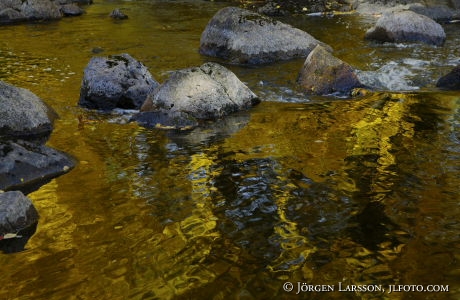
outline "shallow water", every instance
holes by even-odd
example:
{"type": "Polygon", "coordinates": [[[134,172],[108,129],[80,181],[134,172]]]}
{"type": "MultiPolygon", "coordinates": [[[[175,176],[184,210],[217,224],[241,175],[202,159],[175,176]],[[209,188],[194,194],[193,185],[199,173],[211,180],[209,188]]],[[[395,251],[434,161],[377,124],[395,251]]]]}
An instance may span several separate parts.
{"type": "Polygon", "coordinates": [[[336,55],[363,71],[360,75],[383,90],[352,100],[317,97],[308,98],[296,91],[294,83],[303,61],[299,60],[252,68],[228,66],[265,101],[255,108],[185,134],[145,129],[133,124],[123,124],[123,116],[89,112],[77,107],[82,71],[92,56],[128,53],[148,66],[157,80],[163,81],[172,70],[198,65],[210,59],[198,54],[199,36],[214,12],[230,3],[189,1],[97,1],[84,16],[52,22],[0,27],[0,79],[31,90],[54,108],[60,116],[48,144],[73,155],[79,162],[75,169],[29,194],[41,216],[37,229],[21,253],[1,254],[0,299],[460,299],[460,212],[458,186],[460,182],[460,93],[442,92],[434,88],[436,79],[460,62],[460,25],[444,25],[449,39],[444,47],[413,45],[372,44],[361,38],[374,21],[371,17],[337,16],[332,18],[298,17],[285,20],[333,46],[336,55]],[[391,284],[434,285],[448,286],[449,292],[438,293],[406,292],[387,293],[391,284]],[[346,285],[381,285],[387,291],[362,293],[338,291],[340,281],[343,289],[346,285]],[[297,293],[298,284],[333,285],[336,291],[297,293]],[[116,7],[122,7],[130,19],[115,22],[106,16],[116,7]],[[292,292],[283,291],[283,284],[289,281],[295,285],[292,292]],[[79,125],[78,116],[88,121],[79,125]]]}

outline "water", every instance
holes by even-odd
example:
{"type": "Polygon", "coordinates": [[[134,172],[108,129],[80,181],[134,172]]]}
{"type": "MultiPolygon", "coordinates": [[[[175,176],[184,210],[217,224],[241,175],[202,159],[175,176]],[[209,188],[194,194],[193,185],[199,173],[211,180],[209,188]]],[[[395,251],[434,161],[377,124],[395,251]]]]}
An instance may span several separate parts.
{"type": "Polygon", "coordinates": [[[251,89],[265,100],[257,107],[185,134],[146,129],[122,122],[123,117],[86,111],[77,107],[83,70],[95,51],[104,50],[100,55],[128,53],[148,66],[157,80],[163,81],[172,70],[199,65],[209,59],[198,54],[199,38],[209,18],[226,2],[98,1],[83,16],[55,22],[0,27],[0,79],[31,90],[54,108],[60,116],[48,144],[73,155],[80,163],[70,173],[54,180],[29,195],[41,216],[36,232],[28,242],[24,251],[12,254],[1,254],[0,299],[458,299],[460,295],[460,212],[458,187],[460,182],[460,96],[458,92],[440,92],[434,88],[435,80],[459,62],[459,25],[446,25],[448,40],[444,47],[373,44],[361,39],[374,20],[366,17],[338,16],[333,18],[297,17],[286,20],[333,46],[336,55],[361,70],[360,77],[379,84],[381,91],[351,100],[304,96],[296,90],[294,82],[303,62],[299,60],[252,68],[229,66],[251,89]],[[401,292],[387,293],[391,284],[440,285],[449,286],[449,293],[401,292]],[[339,282],[345,285],[381,285],[387,292],[361,293],[338,291],[339,282]],[[297,293],[297,283],[333,285],[336,291],[297,293]],[[110,20],[107,16],[117,6],[131,18],[122,22],[110,20]],[[293,292],[285,292],[282,285],[288,281],[294,284],[293,292]],[[79,124],[79,116],[87,121],[79,124]]]}

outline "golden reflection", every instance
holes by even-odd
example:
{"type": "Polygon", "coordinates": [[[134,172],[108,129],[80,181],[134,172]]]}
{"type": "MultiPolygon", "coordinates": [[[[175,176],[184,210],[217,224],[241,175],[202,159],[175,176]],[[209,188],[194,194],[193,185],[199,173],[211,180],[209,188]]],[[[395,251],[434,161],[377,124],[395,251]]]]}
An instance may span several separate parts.
{"type": "Polygon", "coordinates": [[[391,139],[397,135],[400,135],[409,141],[414,136],[414,124],[405,120],[409,114],[409,107],[418,101],[409,94],[393,94],[384,101],[377,102],[378,107],[371,107],[365,110],[363,118],[352,125],[349,156],[357,156],[375,154],[378,158],[376,162],[375,168],[377,172],[374,176],[373,180],[369,189],[378,195],[377,198],[371,200],[381,200],[385,193],[391,191],[392,181],[387,178],[395,175],[389,167],[396,165],[396,159],[392,153],[394,145],[391,139]]]}
{"type": "MultiPolygon", "coordinates": [[[[272,272],[279,272],[294,271],[302,267],[302,263],[310,256],[310,254],[316,251],[315,247],[310,243],[306,237],[307,232],[300,233],[297,224],[289,219],[286,215],[287,205],[290,198],[289,192],[291,187],[287,186],[280,192],[283,193],[276,198],[277,212],[279,219],[279,223],[275,226],[274,231],[279,237],[281,241],[280,245],[282,249],[281,255],[273,260],[267,268],[272,272]]],[[[279,178],[281,181],[285,180],[285,178],[279,178]]]]}
{"type": "Polygon", "coordinates": [[[178,222],[166,225],[162,233],[155,236],[156,246],[153,262],[158,266],[159,276],[154,276],[150,284],[155,287],[153,290],[156,296],[162,299],[169,299],[174,295],[181,295],[214,281],[216,277],[227,271],[230,266],[222,262],[216,262],[210,265],[204,263],[208,258],[212,250],[214,241],[221,236],[216,229],[217,219],[213,214],[211,196],[212,190],[210,180],[217,174],[212,169],[215,163],[216,158],[206,153],[213,153],[212,150],[205,153],[199,153],[192,155],[189,164],[183,171],[187,173],[191,187],[191,199],[193,207],[189,216],[178,222]]]}

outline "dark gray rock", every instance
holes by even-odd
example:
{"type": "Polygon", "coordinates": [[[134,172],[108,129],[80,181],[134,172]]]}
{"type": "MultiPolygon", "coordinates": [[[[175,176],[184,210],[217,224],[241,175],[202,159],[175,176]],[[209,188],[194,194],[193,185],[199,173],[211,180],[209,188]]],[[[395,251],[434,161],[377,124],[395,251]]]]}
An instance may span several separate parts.
{"type": "Polygon", "coordinates": [[[0,1],[0,24],[3,23],[8,23],[19,22],[27,19],[26,18],[25,16],[21,11],[20,12],[22,3],[21,0],[4,0],[0,1]]]}
{"type": "Polygon", "coordinates": [[[178,123],[177,117],[187,119],[188,123],[193,123],[193,119],[200,120],[211,120],[219,118],[240,110],[246,109],[251,107],[259,102],[259,98],[230,71],[221,65],[214,63],[205,63],[202,66],[180,70],[173,73],[168,80],[152,93],[148,97],[140,111],[152,111],[161,112],[171,117],[176,119],[175,123],[178,123]]]}
{"type": "Polygon", "coordinates": [[[0,144],[0,190],[5,190],[20,189],[24,191],[28,191],[32,190],[53,178],[68,172],[75,164],[73,159],[61,152],[40,144],[23,141],[2,141],[0,144]]]}
{"type": "Polygon", "coordinates": [[[421,42],[436,45],[442,45],[446,39],[446,35],[441,25],[429,18],[411,11],[399,11],[401,12],[388,13],[384,14],[377,22],[375,26],[367,31],[365,35],[366,39],[375,40],[383,42],[421,42]]]}
{"type": "Polygon", "coordinates": [[[257,9],[257,12],[260,14],[273,17],[278,16],[283,16],[287,14],[287,12],[283,9],[281,7],[278,3],[269,1],[257,9]]]}
{"type": "Polygon", "coordinates": [[[460,0],[451,0],[450,2],[454,9],[460,10],[460,0]]]}
{"type": "Polygon", "coordinates": [[[115,9],[111,12],[109,16],[114,19],[121,20],[126,19],[129,17],[125,14],[121,11],[121,10],[117,8],[118,9],[115,9]]]}
{"type": "Polygon", "coordinates": [[[26,0],[22,2],[21,10],[22,14],[29,20],[50,20],[63,18],[60,10],[60,6],[53,1],[47,0],[26,0]]]}
{"type": "Polygon", "coordinates": [[[12,191],[8,192],[0,192],[0,238],[3,238],[7,234],[16,233],[37,223],[39,218],[38,212],[37,211],[30,200],[20,191],[12,191]]]}
{"type": "Polygon", "coordinates": [[[4,9],[10,8],[16,10],[16,11],[20,10],[20,9],[22,5],[22,1],[20,0],[4,0],[0,1],[0,11],[4,9]]]}
{"type": "Polygon", "coordinates": [[[209,22],[201,36],[199,52],[204,55],[223,58],[231,63],[238,64],[262,64],[308,56],[315,46],[319,44],[332,51],[330,47],[319,41],[304,31],[262,15],[243,9],[235,7],[226,7],[217,12],[209,22]]]}
{"type": "Polygon", "coordinates": [[[31,136],[46,135],[50,133],[52,129],[52,119],[54,112],[38,97],[28,90],[16,87],[1,81],[0,82],[0,136],[31,136]]]}
{"type": "Polygon", "coordinates": [[[414,5],[410,5],[409,10],[410,10],[421,15],[424,15],[430,18],[439,22],[446,22],[451,20],[454,16],[454,11],[448,7],[444,5],[439,5],[427,7],[420,4],[412,4],[414,5]]]}
{"type": "Polygon", "coordinates": [[[78,6],[82,4],[91,4],[93,0],[0,0],[0,24],[4,24],[38,20],[55,20],[60,19],[64,16],[77,16],[83,14],[85,11],[78,6]]]}
{"type": "Polygon", "coordinates": [[[3,8],[5,9],[0,9],[0,24],[3,23],[12,23],[16,22],[25,21],[26,19],[26,17],[20,12],[12,8],[3,8]]]}
{"type": "Polygon", "coordinates": [[[460,90],[460,65],[456,67],[452,70],[452,71],[445,75],[440,78],[437,83],[436,86],[443,89],[450,90],[460,90]]]}
{"type": "Polygon", "coordinates": [[[93,57],[85,69],[80,94],[79,105],[90,109],[111,110],[115,108],[132,109],[136,109],[140,108],[149,93],[153,91],[159,84],[152,76],[146,67],[140,62],[131,57],[128,53],[119,55],[106,57],[93,57]]]}
{"type": "Polygon", "coordinates": [[[74,3],[70,4],[67,4],[61,5],[60,9],[62,14],[65,16],[78,16],[83,14],[84,12],[84,10],[74,3]]]}
{"type": "Polygon", "coordinates": [[[62,5],[71,4],[84,5],[88,5],[93,3],[93,0],[54,0],[57,4],[62,5]]]}
{"type": "Polygon", "coordinates": [[[335,57],[329,52],[321,46],[317,46],[308,56],[299,74],[297,81],[303,91],[310,94],[321,95],[337,94],[344,95],[350,95],[353,89],[364,86],[359,81],[352,67],[346,63],[335,57]]]}

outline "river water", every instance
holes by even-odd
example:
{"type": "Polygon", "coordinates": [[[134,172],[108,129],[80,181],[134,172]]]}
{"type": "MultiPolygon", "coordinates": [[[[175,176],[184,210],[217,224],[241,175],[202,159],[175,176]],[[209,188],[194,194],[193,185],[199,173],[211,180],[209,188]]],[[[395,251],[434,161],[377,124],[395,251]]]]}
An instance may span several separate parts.
{"type": "Polygon", "coordinates": [[[83,70],[92,56],[128,53],[148,66],[157,81],[164,81],[172,70],[199,65],[212,59],[198,55],[199,38],[207,22],[218,9],[232,4],[223,2],[179,1],[99,1],[87,8],[84,16],[58,21],[0,27],[0,79],[31,90],[55,109],[60,116],[48,144],[74,156],[78,162],[76,168],[29,194],[41,216],[37,229],[21,253],[0,253],[0,299],[460,299],[460,93],[442,92],[434,88],[435,80],[460,62],[460,24],[444,25],[448,40],[443,47],[396,44],[377,44],[362,40],[364,32],[375,22],[375,18],[346,15],[331,17],[293,17],[283,20],[309,32],[335,49],[335,55],[361,70],[359,78],[381,90],[352,100],[321,97],[306,97],[295,89],[295,80],[304,60],[297,60],[258,67],[227,66],[265,101],[254,108],[185,134],[148,129],[126,123],[124,114],[102,114],[77,107],[83,70]],[[390,286],[398,284],[448,288],[449,292],[389,292],[390,286]],[[131,18],[123,21],[108,19],[108,14],[118,6],[131,18]],[[342,290],[353,285],[383,290],[361,293],[342,290]],[[305,292],[308,286],[327,285],[335,290],[305,292]],[[285,292],[286,282],[293,283],[293,291],[285,292]]]}

